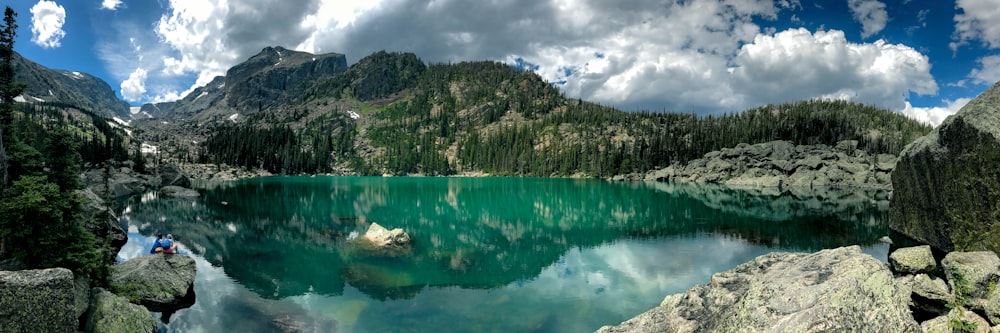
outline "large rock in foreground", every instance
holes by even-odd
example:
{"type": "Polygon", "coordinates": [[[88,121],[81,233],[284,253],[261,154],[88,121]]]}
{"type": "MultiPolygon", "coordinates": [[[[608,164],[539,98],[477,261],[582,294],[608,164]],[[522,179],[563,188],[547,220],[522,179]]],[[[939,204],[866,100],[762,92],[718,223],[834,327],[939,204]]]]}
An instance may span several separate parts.
{"type": "Polygon", "coordinates": [[[890,206],[890,228],[898,232],[944,251],[962,251],[991,250],[1000,254],[1000,168],[1000,87],[998,83],[969,103],[957,113],[949,117],[934,131],[908,145],[901,154],[892,178],[894,192],[890,206]]]}
{"type": "Polygon", "coordinates": [[[126,298],[119,296],[100,288],[94,288],[90,304],[90,311],[85,320],[85,326],[86,332],[101,333],[146,333],[155,331],[157,326],[156,320],[146,308],[129,302],[126,298]]]}
{"type": "Polygon", "coordinates": [[[170,311],[188,307],[194,304],[195,297],[193,287],[196,271],[194,260],[186,256],[178,254],[154,254],[131,259],[115,266],[111,278],[111,287],[116,294],[124,296],[132,301],[144,306],[151,311],[158,312],[170,311]]]}
{"type": "Polygon", "coordinates": [[[889,269],[877,259],[861,252],[859,247],[851,246],[809,254],[791,253],[770,253],[743,264],[732,270],[713,275],[709,284],[696,286],[687,292],[668,296],[661,305],[615,327],[605,326],[597,332],[897,332],[920,332],[920,328],[909,312],[907,295],[900,290],[889,269]]]}
{"type": "Polygon", "coordinates": [[[75,298],[73,273],[67,269],[62,268],[16,271],[0,271],[0,332],[77,332],[78,322],[75,307],[75,298]]]}

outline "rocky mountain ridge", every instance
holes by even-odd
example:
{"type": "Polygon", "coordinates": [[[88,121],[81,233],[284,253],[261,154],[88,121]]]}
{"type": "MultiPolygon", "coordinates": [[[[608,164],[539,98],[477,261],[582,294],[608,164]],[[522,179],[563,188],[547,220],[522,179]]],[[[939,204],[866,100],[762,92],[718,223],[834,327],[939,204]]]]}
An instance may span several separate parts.
{"type": "Polygon", "coordinates": [[[108,83],[98,78],[84,72],[50,69],[25,58],[14,52],[15,80],[26,84],[26,88],[17,100],[30,103],[41,102],[54,102],[77,106],[108,118],[117,117],[128,120],[131,116],[129,104],[119,99],[108,83]]]}
{"type": "Polygon", "coordinates": [[[287,103],[289,98],[306,89],[310,83],[327,78],[347,70],[346,56],[336,53],[317,54],[288,50],[281,47],[265,47],[262,51],[228,70],[225,76],[218,76],[204,86],[197,88],[181,99],[173,102],[144,104],[140,108],[140,115],[176,121],[181,120],[192,120],[199,122],[226,120],[235,121],[238,117],[266,111],[287,103]]]}

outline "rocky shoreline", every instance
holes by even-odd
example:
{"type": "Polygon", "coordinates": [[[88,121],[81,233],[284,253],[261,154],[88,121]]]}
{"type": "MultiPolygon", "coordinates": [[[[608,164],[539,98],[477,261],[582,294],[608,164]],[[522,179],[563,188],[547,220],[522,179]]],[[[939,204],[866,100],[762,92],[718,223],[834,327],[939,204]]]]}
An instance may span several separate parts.
{"type": "Polygon", "coordinates": [[[870,155],[858,147],[858,140],[845,140],[832,147],[825,145],[796,145],[787,141],[774,141],[752,145],[746,144],[707,153],[702,158],[693,160],[683,165],[674,165],[647,173],[644,179],[650,181],[720,184],[738,188],[768,188],[783,189],[795,187],[808,188],[839,187],[885,189],[891,189],[890,175],[896,164],[896,157],[888,154],[870,155]]]}
{"type": "MultiPolygon", "coordinates": [[[[25,270],[17,261],[6,262],[0,266],[0,315],[3,323],[2,331],[75,332],[82,328],[85,332],[153,332],[159,326],[150,311],[167,313],[191,306],[194,302],[195,263],[193,259],[179,254],[158,254],[139,257],[114,266],[111,270],[109,290],[93,286],[87,279],[75,277],[69,269],[59,268],[25,270]]],[[[113,261],[128,239],[127,233],[122,229],[110,202],[122,198],[157,190],[164,195],[183,197],[197,196],[198,192],[190,189],[190,180],[180,168],[171,164],[160,165],[146,173],[135,172],[131,163],[125,162],[120,165],[89,169],[80,175],[84,188],[76,191],[84,200],[82,212],[88,222],[84,227],[96,236],[99,242],[110,246],[113,261]]]]}
{"type": "Polygon", "coordinates": [[[967,332],[1000,333],[1000,229],[997,217],[1000,212],[1000,175],[995,170],[1000,157],[1000,83],[996,84],[942,123],[936,130],[904,147],[898,162],[890,156],[868,156],[855,151],[857,142],[841,142],[831,151],[825,146],[793,146],[786,142],[746,145],[709,154],[684,166],[674,166],[650,173],[646,179],[671,182],[717,183],[733,186],[772,187],[798,186],[814,188],[835,184],[851,186],[885,186],[889,173],[894,192],[889,204],[890,228],[927,245],[898,249],[889,254],[889,265],[861,252],[857,246],[824,250],[811,254],[769,253],[726,272],[714,274],[708,284],[696,286],[687,292],[668,296],[660,305],[618,325],[601,327],[597,332],[733,332],[754,331],[809,332],[834,331],[879,332],[967,332]],[[931,247],[943,252],[935,257],[931,247]]]}
{"type": "Polygon", "coordinates": [[[660,305],[618,325],[603,327],[596,332],[731,332],[762,331],[793,332],[951,332],[959,327],[971,332],[1000,333],[1000,260],[994,252],[955,252],[947,254],[940,262],[935,259],[929,246],[898,249],[891,254],[888,265],[861,251],[856,245],[810,253],[768,253],[728,271],[714,274],[708,284],[696,286],[686,292],[667,296],[660,305]]]}

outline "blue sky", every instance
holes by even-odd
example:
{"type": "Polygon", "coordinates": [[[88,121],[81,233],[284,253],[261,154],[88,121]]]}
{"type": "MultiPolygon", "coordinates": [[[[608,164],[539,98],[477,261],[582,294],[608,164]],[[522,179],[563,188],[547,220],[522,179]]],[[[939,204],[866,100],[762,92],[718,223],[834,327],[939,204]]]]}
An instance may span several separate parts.
{"type": "Polygon", "coordinates": [[[570,95],[626,109],[663,110],[704,114],[737,111],[757,105],[813,98],[838,98],[879,105],[935,125],[1000,79],[1000,0],[923,1],[919,0],[669,0],[665,1],[537,0],[197,0],[16,0],[13,4],[20,27],[15,49],[28,58],[49,67],[86,72],[105,79],[122,98],[133,104],[176,99],[270,45],[316,53],[336,52],[346,54],[350,63],[377,50],[414,52],[425,61],[497,60],[530,67],[570,95]]]}

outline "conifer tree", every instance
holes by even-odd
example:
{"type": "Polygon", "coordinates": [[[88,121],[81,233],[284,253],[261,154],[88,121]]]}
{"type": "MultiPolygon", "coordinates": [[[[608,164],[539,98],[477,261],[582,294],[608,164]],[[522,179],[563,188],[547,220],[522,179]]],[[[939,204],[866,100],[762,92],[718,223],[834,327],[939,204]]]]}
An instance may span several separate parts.
{"type": "Polygon", "coordinates": [[[17,27],[16,20],[17,14],[8,5],[5,10],[3,22],[0,28],[0,196],[7,185],[9,160],[4,144],[8,139],[10,129],[9,127],[13,119],[14,98],[22,92],[25,85],[15,81],[15,74],[13,60],[13,50],[17,27]]]}

